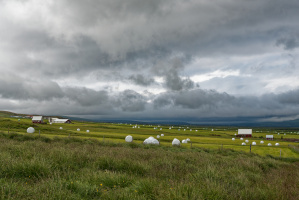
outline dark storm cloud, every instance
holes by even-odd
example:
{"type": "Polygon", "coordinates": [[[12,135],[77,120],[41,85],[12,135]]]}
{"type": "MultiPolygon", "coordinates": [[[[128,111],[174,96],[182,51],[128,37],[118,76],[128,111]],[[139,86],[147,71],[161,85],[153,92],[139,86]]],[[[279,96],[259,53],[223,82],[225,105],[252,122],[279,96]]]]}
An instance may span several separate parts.
{"type": "Polygon", "coordinates": [[[144,86],[148,86],[154,83],[155,82],[153,78],[148,78],[141,74],[137,74],[135,75],[131,75],[129,78],[129,80],[133,81],[135,84],[144,86]]]}
{"type": "Polygon", "coordinates": [[[299,110],[297,106],[299,103],[298,94],[299,96],[299,90],[291,91],[280,94],[266,94],[259,97],[251,96],[235,97],[226,93],[218,93],[218,91],[197,89],[196,90],[177,92],[169,92],[157,96],[153,103],[155,109],[166,109],[170,111],[179,109],[176,114],[176,116],[180,116],[179,112],[190,110],[197,111],[197,114],[193,114],[193,117],[224,117],[247,116],[260,116],[283,113],[287,115],[290,114],[296,114],[299,110]]]}
{"type": "Polygon", "coordinates": [[[195,85],[193,81],[188,78],[182,78],[179,74],[184,68],[184,66],[182,62],[182,58],[177,57],[167,62],[161,62],[157,64],[153,67],[151,71],[157,76],[163,77],[165,82],[165,87],[169,89],[174,91],[178,91],[186,89],[192,89],[195,85]]]}
{"type": "Polygon", "coordinates": [[[5,74],[5,73],[1,75],[0,80],[0,94],[2,98],[15,99],[20,99],[24,100],[31,99],[46,100],[50,100],[54,98],[59,98],[63,97],[63,93],[61,89],[57,83],[51,81],[45,80],[47,81],[38,80],[40,81],[32,80],[26,80],[14,75],[10,74],[5,74]]]}
{"type": "Polygon", "coordinates": [[[143,111],[145,108],[146,102],[146,98],[138,93],[132,90],[126,90],[122,92],[115,96],[114,104],[116,107],[120,107],[122,111],[135,112],[139,111],[143,111]]]}
{"type": "Polygon", "coordinates": [[[299,37],[292,36],[294,37],[282,38],[278,39],[276,43],[279,47],[281,45],[283,46],[285,50],[292,50],[298,47],[299,47],[299,37]]]}

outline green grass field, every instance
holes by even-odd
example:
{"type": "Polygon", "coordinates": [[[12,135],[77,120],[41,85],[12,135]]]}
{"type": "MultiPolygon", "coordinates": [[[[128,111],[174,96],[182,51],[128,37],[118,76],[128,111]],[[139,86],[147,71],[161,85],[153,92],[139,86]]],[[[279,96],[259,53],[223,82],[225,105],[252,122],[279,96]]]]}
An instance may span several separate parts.
{"type": "Polygon", "coordinates": [[[241,140],[231,141],[237,129],[228,127],[220,128],[204,127],[192,127],[192,131],[176,127],[169,130],[169,126],[162,126],[157,129],[148,125],[136,125],[141,127],[132,129],[133,125],[125,124],[96,123],[88,122],[75,122],[71,124],[32,124],[31,120],[11,118],[5,116],[0,119],[0,199],[144,199],[167,199],[172,200],[195,199],[297,199],[299,195],[299,170],[298,143],[293,141],[298,139],[297,130],[291,130],[257,129],[250,141],[256,141],[258,145],[253,147],[249,154],[249,145],[241,146],[241,140]],[[160,137],[161,146],[153,145],[142,145],[143,140],[151,136],[156,136],[163,133],[165,137],[160,137]],[[264,145],[260,145],[259,141],[269,133],[274,134],[275,141],[270,142],[274,145],[277,141],[281,145],[268,147],[266,140],[264,145]],[[183,144],[179,147],[172,147],[171,142],[173,138],[184,139],[189,138],[193,143],[183,144]],[[124,137],[130,134],[134,137],[134,143],[126,143],[124,137]],[[35,127],[35,133],[31,134],[26,133],[27,127],[35,127]],[[283,139],[277,136],[277,132],[286,133],[283,139]],[[287,142],[285,138],[294,140],[287,142]],[[85,130],[90,130],[89,134],[85,130]]]}
{"type": "Polygon", "coordinates": [[[57,137],[70,137],[86,139],[91,138],[97,140],[118,143],[123,143],[125,142],[124,138],[128,135],[132,135],[134,139],[134,143],[142,144],[144,140],[150,136],[156,137],[158,135],[164,134],[164,137],[159,138],[160,144],[164,146],[171,146],[171,143],[174,138],[181,140],[188,138],[191,140],[191,143],[180,145],[185,148],[198,147],[213,149],[231,149],[239,151],[250,152],[250,145],[254,140],[257,145],[255,146],[251,146],[251,152],[264,156],[268,155],[294,158],[299,158],[298,149],[299,133],[298,135],[299,129],[284,129],[262,128],[253,129],[253,138],[244,138],[243,141],[236,137],[237,128],[233,127],[218,127],[214,128],[210,127],[199,127],[175,126],[169,130],[170,126],[146,125],[137,125],[137,128],[132,128],[136,124],[120,124],[104,123],[82,122],[75,122],[72,124],[32,124],[30,119],[20,119],[20,121],[16,118],[0,118],[0,131],[8,133],[8,128],[10,133],[29,134],[25,132],[29,126],[35,127],[36,132],[32,135],[42,135],[50,138],[57,137]],[[265,140],[265,136],[270,134],[274,135],[274,141],[269,141],[265,140]],[[246,140],[244,139],[250,140],[244,147],[240,144],[246,140]],[[268,142],[272,144],[272,146],[267,146],[268,142]],[[279,143],[279,146],[275,146],[275,143],[279,143]],[[81,131],[76,131],[78,127],[81,131]],[[232,141],[233,136],[236,140],[232,141]],[[263,140],[264,144],[259,143],[263,140]],[[85,131],[87,130],[91,131],[88,133],[85,131]],[[157,126],[157,130],[153,128],[157,126]],[[61,131],[60,127],[64,128],[61,131]]]}

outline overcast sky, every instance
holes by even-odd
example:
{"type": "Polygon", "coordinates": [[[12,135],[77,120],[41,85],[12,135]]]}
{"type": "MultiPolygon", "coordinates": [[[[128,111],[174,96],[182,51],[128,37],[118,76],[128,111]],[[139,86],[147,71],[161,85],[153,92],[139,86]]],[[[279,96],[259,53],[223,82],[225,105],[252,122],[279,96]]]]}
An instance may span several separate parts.
{"type": "Polygon", "coordinates": [[[279,121],[299,118],[299,0],[216,0],[212,1],[200,0],[153,0],[149,1],[131,0],[18,0],[0,0],[0,110],[7,110],[22,113],[33,113],[47,115],[94,115],[102,119],[114,118],[133,119],[147,118],[152,119],[196,119],[214,117],[239,117],[262,118],[267,121],[279,121]]]}

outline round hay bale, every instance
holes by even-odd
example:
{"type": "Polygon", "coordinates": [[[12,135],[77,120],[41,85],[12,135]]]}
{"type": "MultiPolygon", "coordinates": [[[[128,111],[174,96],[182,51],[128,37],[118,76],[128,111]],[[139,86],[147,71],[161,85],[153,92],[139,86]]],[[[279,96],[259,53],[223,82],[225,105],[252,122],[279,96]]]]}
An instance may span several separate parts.
{"type": "Polygon", "coordinates": [[[180,140],[179,140],[175,138],[174,138],[172,142],[172,145],[175,146],[180,146],[180,140]]]}
{"type": "Polygon", "coordinates": [[[34,133],[35,131],[36,130],[32,127],[28,127],[30,128],[27,128],[27,133],[34,133]]]}
{"type": "Polygon", "coordinates": [[[125,141],[128,142],[132,142],[133,141],[133,137],[130,135],[129,135],[125,137],[125,141]]]}

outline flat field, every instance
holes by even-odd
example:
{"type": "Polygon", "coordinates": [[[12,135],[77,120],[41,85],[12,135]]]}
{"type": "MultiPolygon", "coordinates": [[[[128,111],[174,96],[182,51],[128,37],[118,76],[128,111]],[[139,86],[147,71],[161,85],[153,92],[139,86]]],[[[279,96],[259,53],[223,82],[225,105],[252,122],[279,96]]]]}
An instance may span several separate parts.
{"type": "Polygon", "coordinates": [[[250,152],[264,156],[268,155],[276,157],[293,158],[299,158],[299,129],[293,128],[294,129],[264,128],[253,128],[253,137],[242,140],[236,136],[238,127],[215,127],[185,126],[169,126],[142,124],[99,123],[89,122],[80,122],[76,121],[72,124],[32,124],[31,119],[0,118],[0,131],[7,133],[15,133],[29,135],[26,131],[29,126],[34,127],[36,132],[31,135],[39,135],[51,138],[58,137],[67,137],[87,139],[95,139],[101,141],[116,143],[125,143],[125,137],[129,135],[133,136],[135,144],[142,144],[144,140],[150,136],[156,137],[159,135],[164,134],[164,136],[159,138],[160,144],[164,146],[171,146],[172,139],[176,138],[181,140],[189,138],[192,141],[186,144],[181,144],[182,148],[200,147],[210,149],[231,149],[239,151],[250,152]],[[266,140],[266,135],[274,135],[274,140],[272,141],[266,140]],[[245,146],[240,145],[247,140],[248,140],[245,146]],[[253,141],[256,142],[256,146],[251,145],[253,141]],[[264,144],[259,143],[264,140],[264,144]],[[272,146],[267,146],[270,142],[272,146]],[[279,142],[279,146],[274,145],[279,142]],[[76,131],[79,127],[80,131],[76,131]],[[89,133],[85,132],[89,129],[89,133]],[[235,137],[235,141],[231,140],[235,137]]]}
{"type": "Polygon", "coordinates": [[[253,152],[249,153],[249,145],[241,146],[241,140],[232,141],[231,139],[236,132],[236,128],[222,128],[202,127],[188,127],[180,127],[159,126],[139,125],[135,128],[129,124],[119,124],[80,122],[74,122],[74,124],[32,124],[30,120],[26,119],[0,118],[0,199],[91,199],[162,199],[173,200],[190,199],[194,200],[203,199],[298,199],[299,193],[299,162],[296,143],[294,139],[298,138],[296,130],[285,130],[259,129],[256,137],[248,140],[256,141],[258,145],[251,148],[253,152]],[[278,132],[283,133],[283,138],[279,137],[270,143],[281,143],[278,147],[274,146],[260,145],[259,141],[267,134],[278,132]],[[164,133],[165,137],[159,137],[161,145],[142,145],[143,140],[151,136],[160,135],[164,133]],[[193,143],[183,144],[179,147],[172,147],[171,142],[174,137],[181,139],[189,138],[193,143]],[[134,138],[134,143],[126,143],[123,138],[130,133],[134,138]],[[31,125],[37,130],[32,134],[27,134],[26,129],[31,125]],[[292,141],[284,141],[285,137],[292,141]],[[282,149],[282,158],[279,154],[282,149]]]}

